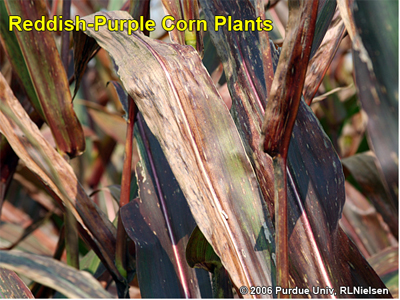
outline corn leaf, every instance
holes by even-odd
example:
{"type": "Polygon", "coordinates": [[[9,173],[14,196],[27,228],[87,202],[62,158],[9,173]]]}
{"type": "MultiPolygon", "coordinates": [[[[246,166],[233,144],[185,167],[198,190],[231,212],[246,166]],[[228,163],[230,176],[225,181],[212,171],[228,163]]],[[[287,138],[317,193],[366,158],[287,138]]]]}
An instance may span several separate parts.
{"type": "MultiPolygon", "coordinates": [[[[323,39],[319,48],[315,50],[314,54],[310,60],[307,71],[303,92],[305,102],[310,105],[330,65],[330,64],[334,57],[345,32],[345,27],[343,21],[340,16],[338,9],[336,10],[331,23],[323,39]]],[[[335,1],[327,1],[331,3],[335,1]]]]}
{"type": "Polygon", "coordinates": [[[343,228],[348,236],[353,240],[362,254],[367,258],[392,245],[390,235],[387,234],[387,229],[376,210],[360,192],[354,187],[350,183],[346,182],[346,202],[343,211],[343,216],[341,224],[343,224],[343,228]]]}
{"type": "Polygon", "coordinates": [[[23,30],[18,31],[15,27],[12,32],[8,30],[8,16],[19,16],[24,20],[37,20],[43,16],[48,18],[45,2],[41,1],[30,2],[26,1],[2,1],[0,4],[1,36],[13,66],[20,78],[34,107],[50,127],[58,148],[62,153],[66,153],[73,157],[81,154],[85,148],[85,142],[82,128],[75,114],[72,103],[68,80],[51,32],[34,30],[30,31],[23,30]]]}
{"type": "Polygon", "coordinates": [[[368,115],[367,128],[370,146],[375,152],[379,162],[377,166],[386,189],[398,214],[398,88],[398,72],[393,66],[398,66],[398,1],[386,1],[382,2],[370,1],[356,1],[352,6],[348,0],[339,0],[338,4],[342,18],[352,41],[355,76],[357,91],[362,107],[368,115]]]}
{"type": "Polygon", "coordinates": [[[141,162],[136,168],[136,174],[139,187],[139,195],[140,199],[136,199],[121,209],[121,217],[127,233],[136,244],[137,275],[142,297],[153,298],[211,297],[211,288],[208,276],[204,271],[198,272],[187,265],[185,258],[185,250],[190,234],[196,225],[186,200],[167,162],[157,141],[141,118],[139,117],[135,134],[138,143],[141,162]],[[208,282],[208,290],[206,286],[208,282]]]}
{"type": "Polygon", "coordinates": [[[100,283],[88,273],[84,271],[79,271],[60,262],[54,259],[34,254],[25,253],[15,250],[8,251],[0,251],[0,267],[5,268],[20,273],[34,281],[50,287],[71,298],[112,298],[111,294],[104,290],[100,283]]]}
{"type": "Polygon", "coordinates": [[[398,247],[389,247],[377,254],[369,258],[368,261],[389,289],[394,299],[399,297],[399,282],[398,259],[398,251],[399,251],[398,247]]]}
{"type": "Polygon", "coordinates": [[[29,289],[26,285],[16,273],[12,271],[6,269],[0,268],[0,292],[1,298],[12,299],[21,298],[19,299],[26,298],[34,298],[34,297],[29,289]]]}
{"type": "Polygon", "coordinates": [[[336,1],[328,0],[319,0],[318,5],[318,12],[317,17],[314,34],[314,37],[311,50],[310,57],[314,56],[319,48],[326,34],[328,29],[330,26],[335,14],[336,1]]]}
{"type": "Polygon", "coordinates": [[[377,164],[376,157],[370,152],[362,153],[351,156],[342,160],[344,168],[347,173],[352,175],[355,180],[356,180],[365,196],[371,201],[376,209],[382,216],[384,220],[388,225],[393,235],[398,239],[398,217],[396,213],[396,208],[393,204],[382,181],[378,170],[376,166],[377,164]]]}
{"type": "Polygon", "coordinates": [[[213,291],[213,298],[233,298],[232,287],[229,277],[225,269],[222,265],[220,258],[217,256],[212,247],[208,242],[198,227],[196,227],[191,234],[186,250],[186,258],[190,267],[202,268],[212,273],[213,291]]]}
{"type": "MultiPolygon", "coordinates": [[[[268,213],[258,191],[257,182],[234,125],[224,104],[220,98],[199,57],[192,47],[177,45],[169,45],[149,39],[135,32],[129,37],[126,32],[111,33],[105,29],[97,32],[88,29],[85,33],[96,39],[98,44],[111,54],[119,68],[119,74],[126,90],[133,98],[152,132],[158,139],[174,174],[189,204],[192,213],[199,227],[214,249],[237,286],[248,286],[272,284],[274,268],[271,256],[274,241],[270,243],[264,238],[259,240],[262,245],[255,246],[259,233],[271,230],[268,213]]],[[[112,19],[129,19],[130,16],[122,12],[100,13],[112,19]]],[[[88,22],[93,21],[94,15],[85,17],[88,22]]]]}
{"type": "MultiPolygon", "coordinates": [[[[384,287],[383,283],[340,228],[338,224],[345,198],[344,187],[344,178],[340,161],[329,139],[323,131],[316,117],[303,101],[301,101],[292,134],[288,156],[288,202],[290,275],[293,279],[291,285],[310,289],[314,286],[332,286],[338,291],[340,286],[358,285],[384,287]],[[335,251],[343,244],[343,251],[335,251]]],[[[256,32],[228,32],[226,26],[218,31],[210,30],[211,37],[223,64],[233,102],[232,113],[248,155],[255,170],[261,190],[272,215],[274,208],[272,159],[261,152],[259,147],[261,140],[261,127],[266,96],[260,50],[257,46],[259,44],[256,32]]],[[[231,2],[200,1],[210,28],[214,28],[214,15],[231,15],[235,18],[254,19],[255,11],[242,1],[231,2]]],[[[272,60],[275,68],[279,57],[279,51],[272,45],[272,60]]],[[[329,295],[314,295],[314,297],[329,297],[329,295]]]]}
{"type": "Polygon", "coordinates": [[[97,252],[97,254],[103,257],[110,271],[117,277],[119,273],[116,271],[113,261],[115,250],[115,228],[105,217],[93,202],[86,194],[76,177],[71,167],[59,153],[54,150],[44,138],[37,127],[30,119],[18,101],[14,96],[4,77],[0,73],[0,131],[6,138],[15,152],[31,171],[37,175],[50,193],[57,200],[61,200],[64,205],[60,203],[62,208],[69,207],[82,228],[80,232],[85,240],[87,240],[97,252]],[[102,243],[105,239],[109,243],[102,243]]]}

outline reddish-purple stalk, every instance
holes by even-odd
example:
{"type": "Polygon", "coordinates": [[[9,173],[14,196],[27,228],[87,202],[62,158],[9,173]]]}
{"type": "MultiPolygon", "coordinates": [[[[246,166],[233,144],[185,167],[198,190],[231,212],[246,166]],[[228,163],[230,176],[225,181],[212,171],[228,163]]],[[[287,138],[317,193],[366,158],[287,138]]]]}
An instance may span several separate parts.
{"type": "MultiPolygon", "coordinates": [[[[289,272],[288,243],[287,209],[287,158],[278,154],[273,160],[274,167],[275,187],[275,229],[276,233],[275,242],[277,248],[276,252],[277,280],[276,278],[277,285],[283,288],[289,288],[289,272]]],[[[279,293],[278,298],[289,298],[288,294],[279,293]]]]}
{"type": "Polygon", "coordinates": [[[129,203],[130,199],[130,187],[132,171],[132,164],[133,142],[133,134],[134,130],[135,118],[137,111],[136,105],[130,96],[128,99],[128,114],[129,118],[127,131],[126,135],[125,152],[125,159],[123,168],[121,184],[120,208],[129,203]]]}
{"type": "MultiPolygon", "coordinates": [[[[127,132],[126,136],[125,151],[125,158],[122,175],[121,186],[120,203],[120,208],[129,203],[130,199],[130,189],[132,170],[132,162],[133,140],[134,123],[137,110],[136,105],[130,96],[128,100],[129,112],[128,111],[129,118],[127,132]]],[[[117,232],[116,255],[116,264],[121,273],[121,267],[125,272],[125,277],[127,274],[127,260],[127,235],[124,227],[122,221],[120,214],[118,218],[117,232]]]]}
{"type": "Polygon", "coordinates": [[[166,205],[164,196],[161,189],[161,185],[158,178],[155,166],[154,161],[150,147],[144,128],[142,117],[139,113],[138,115],[137,122],[138,128],[144,144],[153,176],[160,204],[165,220],[171,242],[175,260],[177,264],[179,275],[181,282],[185,298],[191,298],[190,290],[189,289],[188,280],[183,270],[183,262],[178,252],[177,242],[175,236],[173,232],[169,214],[166,205]]]}
{"type": "MultiPolygon", "coordinates": [[[[287,216],[287,158],[290,141],[299,106],[313,39],[318,6],[318,0],[304,1],[290,0],[289,5],[289,13],[288,30],[279,61],[270,94],[268,96],[268,102],[266,107],[262,129],[264,135],[264,149],[274,160],[275,190],[275,222],[277,255],[276,259],[277,271],[277,285],[285,289],[289,287],[288,231],[287,216]]],[[[289,297],[281,293],[278,297],[289,297]]]]}

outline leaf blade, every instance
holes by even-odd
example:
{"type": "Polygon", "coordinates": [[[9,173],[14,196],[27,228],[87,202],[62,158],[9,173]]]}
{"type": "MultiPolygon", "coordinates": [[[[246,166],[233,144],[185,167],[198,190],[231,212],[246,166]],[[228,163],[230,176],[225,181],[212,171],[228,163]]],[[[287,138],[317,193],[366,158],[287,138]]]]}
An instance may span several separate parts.
{"type": "MultiPolygon", "coordinates": [[[[220,257],[236,285],[252,286],[272,282],[270,254],[266,250],[254,251],[253,247],[256,243],[256,236],[265,222],[270,226],[265,208],[258,192],[257,183],[236,131],[225,106],[219,97],[211,80],[202,68],[200,59],[191,47],[168,45],[134,34],[130,38],[122,33],[110,43],[107,31],[95,32],[90,30],[86,33],[96,38],[98,43],[112,54],[119,67],[119,74],[126,89],[136,102],[150,128],[159,140],[174,173],[187,199],[197,223],[220,257]],[[140,72],[141,66],[145,63],[147,71],[139,75],[132,72],[131,68],[120,68],[125,64],[121,57],[128,55],[120,50],[139,48],[145,55],[146,61],[141,61],[138,55],[128,54],[138,66],[135,71],[140,72]],[[205,120],[214,126],[202,128],[199,123],[205,120]],[[191,95],[190,99],[197,99],[191,103],[184,92],[185,88],[191,95]],[[149,90],[146,80],[151,80],[153,90],[149,90]],[[225,178],[232,186],[226,185],[218,178],[225,178]],[[242,219],[238,221],[234,218],[235,214],[242,214],[242,219]],[[219,114],[210,116],[209,112],[217,109],[219,114]],[[221,152],[221,149],[231,149],[229,153],[221,152]],[[224,141],[224,146],[217,144],[217,140],[224,141]],[[156,78],[148,78],[152,74],[159,74],[156,78]],[[222,153],[221,157],[216,157],[214,153],[222,153]],[[180,143],[175,142],[179,138],[185,141],[180,143]],[[169,70],[180,70],[174,74],[169,70]],[[246,208],[246,214],[240,213],[246,208]],[[164,118],[167,113],[171,118],[164,118]],[[240,228],[245,228],[245,235],[240,228]],[[184,130],[178,129],[181,124],[184,130]],[[240,187],[239,191],[234,187],[240,187]]],[[[103,14],[109,17],[130,18],[125,14],[113,12],[103,14]]],[[[91,20],[92,16],[86,19],[91,20]]]]}
{"type": "Polygon", "coordinates": [[[15,250],[5,251],[0,251],[0,266],[16,272],[22,273],[29,278],[35,281],[52,288],[71,298],[112,298],[111,294],[104,290],[98,281],[93,278],[90,274],[84,271],[79,271],[60,262],[51,258],[44,257],[39,255],[26,253],[15,250]]]}
{"type": "MultiPolygon", "coordinates": [[[[352,244],[337,226],[344,202],[344,180],[340,161],[329,140],[312,111],[301,101],[293,131],[288,154],[288,172],[293,180],[289,182],[289,232],[290,236],[289,245],[291,261],[290,273],[293,280],[290,285],[311,289],[321,282],[332,281],[337,289],[342,285],[356,285],[362,282],[367,286],[384,287],[380,280],[370,268],[354,246],[345,254],[341,252],[332,260],[341,262],[329,270],[329,265],[336,248],[343,244],[352,244]],[[358,265],[356,274],[349,264],[358,265]],[[329,194],[325,190],[328,183],[329,194]],[[330,245],[326,250],[327,240],[330,245]],[[324,273],[329,275],[327,281],[324,273]],[[309,268],[312,261],[313,267],[309,268]],[[340,283],[344,280],[345,284],[340,283]]],[[[252,33],[217,31],[209,30],[212,40],[224,64],[228,85],[234,104],[232,113],[254,169],[260,171],[256,173],[265,200],[268,204],[272,215],[274,210],[273,193],[272,161],[270,157],[259,151],[262,117],[258,97],[265,106],[265,88],[254,83],[263,83],[262,65],[259,61],[260,51],[257,47],[259,42],[256,34],[252,33]],[[249,56],[256,63],[250,64],[245,61],[249,56]]],[[[239,11],[252,11],[244,7],[245,1],[228,2],[200,1],[208,23],[213,24],[215,15],[234,15],[239,11]]],[[[273,44],[271,48],[273,64],[275,68],[279,57],[279,50],[273,44]]],[[[254,17],[243,14],[248,20],[254,17]]]]}
{"type": "Polygon", "coordinates": [[[0,72],[0,130],[4,135],[19,158],[23,161],[30,170],[38,176],[52,196],[57,200],[61,201],[72,210],[74,215],[82,229],[80,232],[87,241],[96,249],[97,253],[103,257],[109,269],[117,274],[113,261],[115,250],[115,227],[107,220],[103,214],[86,194],[76,177],[70,165],[61,156],[44,138],[37,127],[30,119],[18,101],[14,96],[10,88],[0,72]],[[101,241],[108,241],[106,244],[101,241]]]}
{"type": "MultiPolygon", "coordinates": [[[[11,41],[11,45],[5,44],[8,49],[8,54],[13,65],[21,79],[35,108],[48,124],[51,129],[58,148],[61,152],[66,153],[73,157],[80,155],[85,150],[85,141],[82,127],[75,114],[71,100],[71,96],[67,77],[63,65],[56,47],[54,39],[49,31],[18,31],[10,32],[2,28],[2,36],[9,35],[16,37],[10,40],[5,37],[6,41],[11,41]],[[10,53],[11,50],[16,48],[22,49],[16,53],[20,54],[14,57],[14,53],[10,53]],[[16,41],[19,45],[14,45],[16,41]]],[[[19,16],[23,19],[36,20],[48,17],[44,1],[35,1],[32,6],[31,3],[26,1],[5,1],[1,14],[5,14],[5,8],[8,15],[19,16]]],[[[7,26],[2,22],[2,27],[7,26]]]]}
{"type": "Polygon", "coordinates": [[[25,284],[19,277],[15,272],[6,269],[0,268],[0,294],[2,298],[7,298],[11,299],[20,298],[34,298],[31,292],[25,284]]]}

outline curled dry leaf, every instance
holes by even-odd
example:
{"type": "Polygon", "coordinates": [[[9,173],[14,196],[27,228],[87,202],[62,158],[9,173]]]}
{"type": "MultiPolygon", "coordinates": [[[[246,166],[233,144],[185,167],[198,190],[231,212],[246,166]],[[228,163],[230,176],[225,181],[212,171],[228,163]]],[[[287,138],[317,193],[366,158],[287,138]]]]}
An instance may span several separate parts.
{"type": "Polygon", "coordinates": [[[372,255],[378,253],[387,247],[391,246],[390,239],[387,233],[386,234],[387,226],[383,226],[382,218],[378,215],[376,210],[360,192],[354,187],[350,183],[346,182],[346,202],[343,211],[344,218],[346,218],[349,226],[354,227],[351,232],[346,232],[361,250],[363,255],[368,259],[372,255]]]}
{"type": "Polygon", "coordinates": [[[377,162],[377,159],[373,152],[366,152],[357,154],[342,160],[345,172],[352,175],[359,185],[364,195],[371,201],[375,208],[382,216],[389,227],[393,235],[398,239],[398,216],[396,212],[396,208],[390,200],[390,198],[380,177],[379,172],[376,166],[377,162]]]}
{"type": "Polygon", "coordinates": [[[337,9],[330,25],[320,46],[314,55],[310,60],[308,67],[305,81],[303,91],[304,99],[307,104],[310,105],[325,75],[345,33],[345,27],[343,21],[340,16],[338,9],[337,9]]]}

